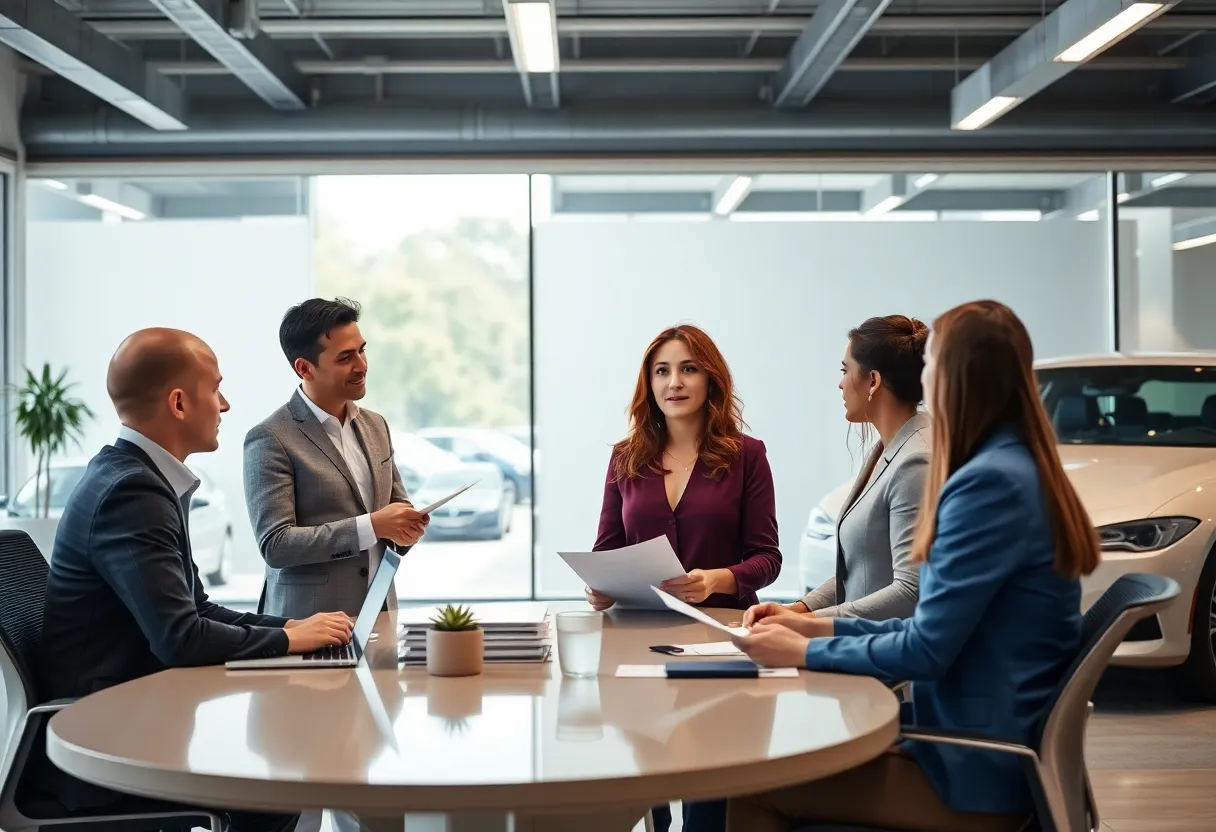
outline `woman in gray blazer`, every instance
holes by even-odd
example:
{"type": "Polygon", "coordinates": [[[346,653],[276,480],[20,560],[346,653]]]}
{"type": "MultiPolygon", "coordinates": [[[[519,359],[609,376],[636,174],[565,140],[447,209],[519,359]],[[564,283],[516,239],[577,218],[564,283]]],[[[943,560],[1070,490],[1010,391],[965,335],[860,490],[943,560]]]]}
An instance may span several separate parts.
{"type": "MultiPolygon", "coordinates": [[[[878,434],[878,441],[868,455],[837,520],[837,574],[793,604],[789,609],[826,617],[856,617],[874,620],[912,617],[918,599],[919,565],[911,562],[911,548],[928,469],[930,453],[929,417],[917,409],[922,399],[921,372],[928,329],[921,321],[897,315],[869,319],[850,332],[842,366],[841,389],[846,419],[878,434]]],[[[746,613],[745,625],[768,614],[762,603],[746,613]]]]}

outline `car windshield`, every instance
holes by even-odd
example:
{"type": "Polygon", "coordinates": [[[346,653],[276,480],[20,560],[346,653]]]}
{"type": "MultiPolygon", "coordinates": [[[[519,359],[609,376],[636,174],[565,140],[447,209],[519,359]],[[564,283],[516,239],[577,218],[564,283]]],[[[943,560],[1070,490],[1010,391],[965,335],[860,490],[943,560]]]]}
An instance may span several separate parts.
{"type": "Polygon", "coordinates": [[[1047,413],[1062,444],[1137,445],[1216,447],[1216,366],[1166,366],[1099,365],[1087,367],[1047,368],[1037,371],[1040,393],[1047,413]]]}
{"type": "MultiPolygon", "coordinates": [[[[50,509],[61,509],[65,507],[69,497],[83,476],[85,470],[84,466],[74,467],[55,467],[50,470],[51,482],[49,505],[50,509]]],[[[43,474],[38,477],[37,484],[33,477],[22,487],[13,503],[13,509],[23,514],[27,512],[33,513],[35,509],[35,495],[37,490],[39,502],[46,499],[45,483],[47,475],[43,474]]]]}

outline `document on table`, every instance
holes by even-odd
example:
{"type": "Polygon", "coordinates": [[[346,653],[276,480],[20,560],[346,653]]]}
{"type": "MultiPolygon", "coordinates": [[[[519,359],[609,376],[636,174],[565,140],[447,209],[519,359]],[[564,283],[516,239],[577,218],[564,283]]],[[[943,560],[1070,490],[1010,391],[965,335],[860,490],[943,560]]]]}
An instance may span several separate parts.
{"type": "Polygon", "coordinates": [[[669,608],[725,633],[736,636],[746,636],[749,631],[743,627],[730,627],[719,622],[698,609],[661,590],[656,586],[651,586],[652,591],[657,594],[662,603],[669,608]]]}
{"type": "MultiPolygon", "coordinates": [[[[619,665],[615,673],[615,677],[626,678],[666,678],[667,674],[665,665],[659,664],[652,665],[619,665]]],[[[772,668],[761,667],[758,671],[759,678],[798,678],[798,670],[792,667],[772,668]]]]}
{"type": "Polygon", "coordinates": [[[652,586],[686,574],[667,537],[662,535],[651,540],[614,550],[584,553],[574,552],[560,552],[559,556],[576,572],[587,587],[615,599],[619,608],[648,609],[662,609],[662,605],[650,590],[652,586]]]}
{"type": "Polygon", "coordinates": [[[423,515],[428,515],[451,500],[460,495],[477,484],[479,480],[466,484],[439,500],[417,511],[423,515]]]}
{"type": "Polygon", "coordinates": [[[675,645],[682,651],[677,655],[686,656],[738,656],[745,655],[731,642],[720,642],[686,645],[675,645]]]}

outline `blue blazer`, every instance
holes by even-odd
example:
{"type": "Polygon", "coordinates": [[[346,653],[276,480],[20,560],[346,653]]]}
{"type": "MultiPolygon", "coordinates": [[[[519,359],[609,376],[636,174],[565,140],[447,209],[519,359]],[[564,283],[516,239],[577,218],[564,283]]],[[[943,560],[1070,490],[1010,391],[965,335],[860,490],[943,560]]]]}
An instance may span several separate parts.
{"type": "MultiPolygon", "coordinates": [[[[921,574],[919,603],[912,618],[879,622],[837,618],[833,638],[812,640],[807,652],[807,668],[912,680],[912,727],[979,733],[1020,743],[1028,743],[1065,668],[1080,648],[1080,582],[1059,577],[1054,570],[1055,546],[1038,473],[1029,450],[1010,430],[1001,430],[948,479],[940,495],[936,538],[921,574]]],[[[1017,756],[926,743],[907,743],[937,791],[952,809],[963,812],[1028,813],[1034,808],[1017,756]]]]}

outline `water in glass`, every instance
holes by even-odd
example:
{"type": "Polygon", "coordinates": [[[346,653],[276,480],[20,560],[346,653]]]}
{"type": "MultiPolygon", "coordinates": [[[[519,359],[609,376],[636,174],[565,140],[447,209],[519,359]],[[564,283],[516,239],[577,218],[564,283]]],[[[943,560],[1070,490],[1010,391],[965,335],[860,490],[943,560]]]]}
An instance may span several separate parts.
{"type": "Polygon", "coordinates": [[[557,628],[557,645],[560,668],[563,674],[574,677],[589,677],[598,675],[602,641],[602,613],[594,612],[570,612],[558,614],[556,618],[557,628]]]}

